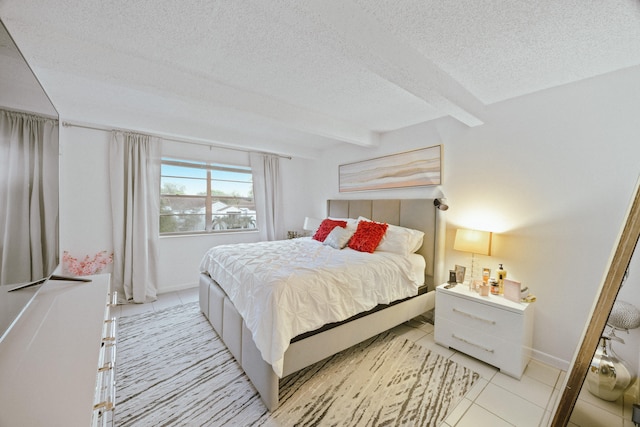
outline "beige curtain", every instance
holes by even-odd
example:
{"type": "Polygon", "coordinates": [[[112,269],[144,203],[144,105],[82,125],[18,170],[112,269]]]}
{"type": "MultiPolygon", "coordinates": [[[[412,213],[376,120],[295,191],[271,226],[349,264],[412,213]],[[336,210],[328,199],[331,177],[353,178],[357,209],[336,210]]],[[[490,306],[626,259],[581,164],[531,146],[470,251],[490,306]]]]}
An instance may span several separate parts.
{"type": "Polygon", "coordinates": [[[276,240],[284,238],[284,230],[282,214],[281,179],[279,160],[279,156],[252,152],[250,158],[253,180],[255,201],[258,218],[258,224],[261,240],[276,240]]]}
{"type": "Polygon", "coordinates": [[[114,249],[113,275],[112,282],[119,294],[120,302],[124,301],[138,303],[151,302],[157,299],[158,271],[159,201],[161,139],[146,135],[113,131],[109,148],[110,160],[110,178],[114,249]]]}
{"type": "Polygon", "coordinates": [[[58,263],[58,170],[59,158],[58,125],[57,120],[22,113],[0,110],[0,284],[10,284],[26,282],[40,279],[52,273],[58,263]]]}

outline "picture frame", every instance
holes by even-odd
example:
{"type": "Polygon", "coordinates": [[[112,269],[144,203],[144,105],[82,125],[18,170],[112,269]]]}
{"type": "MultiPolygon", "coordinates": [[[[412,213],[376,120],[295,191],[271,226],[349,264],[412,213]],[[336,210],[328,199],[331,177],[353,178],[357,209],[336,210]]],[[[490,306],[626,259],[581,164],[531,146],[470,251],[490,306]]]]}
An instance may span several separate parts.
{"type": "Polygon", "coordinates": [[[504,279],[504,298],[505,298],[514,302],[519,303],[521,302],[521,282],[508,279],[504,279]]]}
{"type": "Polygon", "coordinates": [[[409,187],[441,185],[441,170],[442,148],[441,144],[433,146],[361,161],[339,165],[339,191],[344,192],[387,189],[409,187]]]}
{"type": "Polygon", "coordinates": [[[457,283],[464,283],[466,272],[466,267],[459,265],[455,265],[456,279],[457,283]]]}
{"type": "Polygon", "coordinates": [[[457,283],[457,275],[455,270],[449,270],[449,278],[448,283],[450,284],[457,283]]]}

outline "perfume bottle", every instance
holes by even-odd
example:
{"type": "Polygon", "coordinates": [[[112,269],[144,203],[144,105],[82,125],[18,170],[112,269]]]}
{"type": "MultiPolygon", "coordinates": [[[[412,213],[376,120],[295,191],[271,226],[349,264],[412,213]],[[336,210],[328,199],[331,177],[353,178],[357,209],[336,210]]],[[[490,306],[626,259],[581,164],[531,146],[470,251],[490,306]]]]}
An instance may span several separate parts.
{"type": "Polygon", "coordinates": [[[482,281],[484,285],[488,285],[489,284],[490,272],[491,270],[488,268],[483,268],[482,281]]]}
{"type": "Polygon", "coordinates": [[[499,267],[496,273],[496,275],[498,283],[499,291],[499,295],[503,295],[504,293],[504,279],[506,278],[507,272],[507,271],[503,269],[503,264],[499,264],[499,267]]]}

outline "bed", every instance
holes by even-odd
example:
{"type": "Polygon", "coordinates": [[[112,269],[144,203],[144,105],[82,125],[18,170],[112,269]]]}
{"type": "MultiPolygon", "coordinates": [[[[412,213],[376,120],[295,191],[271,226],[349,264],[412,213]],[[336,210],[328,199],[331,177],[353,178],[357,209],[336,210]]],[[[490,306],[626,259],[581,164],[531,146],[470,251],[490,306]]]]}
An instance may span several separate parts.
{"type": "Polygon", "coordinates": [[[273,412],[279,405],[279,380],[297,371],[432,309],[435,302],[434,284],[442,282],[443,236],[444,221],[437,219],[442,212],[435,208],[433,199],[397,199],[393,200],[327,200],[327,218],[362,218],[424,232],[421,245],[414,255],[404,256],[377,251],[370,255],[347,249],[340,251],[309,238],[286,241],[231,245],[211,248],[201,262],[199,286],[200,309],[249,377],[267,408],[273,412]],[[272,294],[285,299],[291,286],[310,288],[313,301],[322,300],[315,305],[325,318],[320,322],[311,308],[297,313],[279,308],[281,304],[272,294]],[[322,286],[333,279],[320,275],[320,264],[331,265],[330,275],[348,277],[341,287],[350,288],[336,293],[335,287],[324,290],[322,286]],[[294,286],[287,266],[291,261],[285,258],[302,258],[310,256],[307,270],[299,273],[294,286]],[[379,288],[367,287],[367,291],[359,294],[357,282],[370,283],[373,271],[379,269],[385,278],[385,285],[379,288]],[[283,276],[276,279],[284,284],[282,290],[273,290],[265,284],[274,276],[283,276]],[[266,307],[255,312],[249,311],[256,301],[267,301],[266,307]],[[375,268],[361,266],[367,256],[375,257],[375,268]],[[267,254],[257,262],[252,258],[251,251],[267,254]],[[286,250],[295,255],[287,257],[286,250]],[[271,311],[267,307],[279,307],[271,311]]]}

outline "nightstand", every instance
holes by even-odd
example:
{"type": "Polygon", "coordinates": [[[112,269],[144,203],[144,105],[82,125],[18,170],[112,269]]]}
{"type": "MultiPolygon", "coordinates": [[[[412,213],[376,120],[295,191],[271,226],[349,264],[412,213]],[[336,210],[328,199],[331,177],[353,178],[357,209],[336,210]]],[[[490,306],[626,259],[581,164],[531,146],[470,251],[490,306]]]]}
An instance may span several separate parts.
{"type": "Polygon", "coordinates": [[[534,304],[514,302],[498,295],[481,296],[476,292],[469,290],[467,285],[459,284],[448,289],[444,285],[437,286],[435,308],[435,340],[438,344],[455,349],[498,368],[504,373],[520,379],[531,357],[532,347],[534,304]]]}

